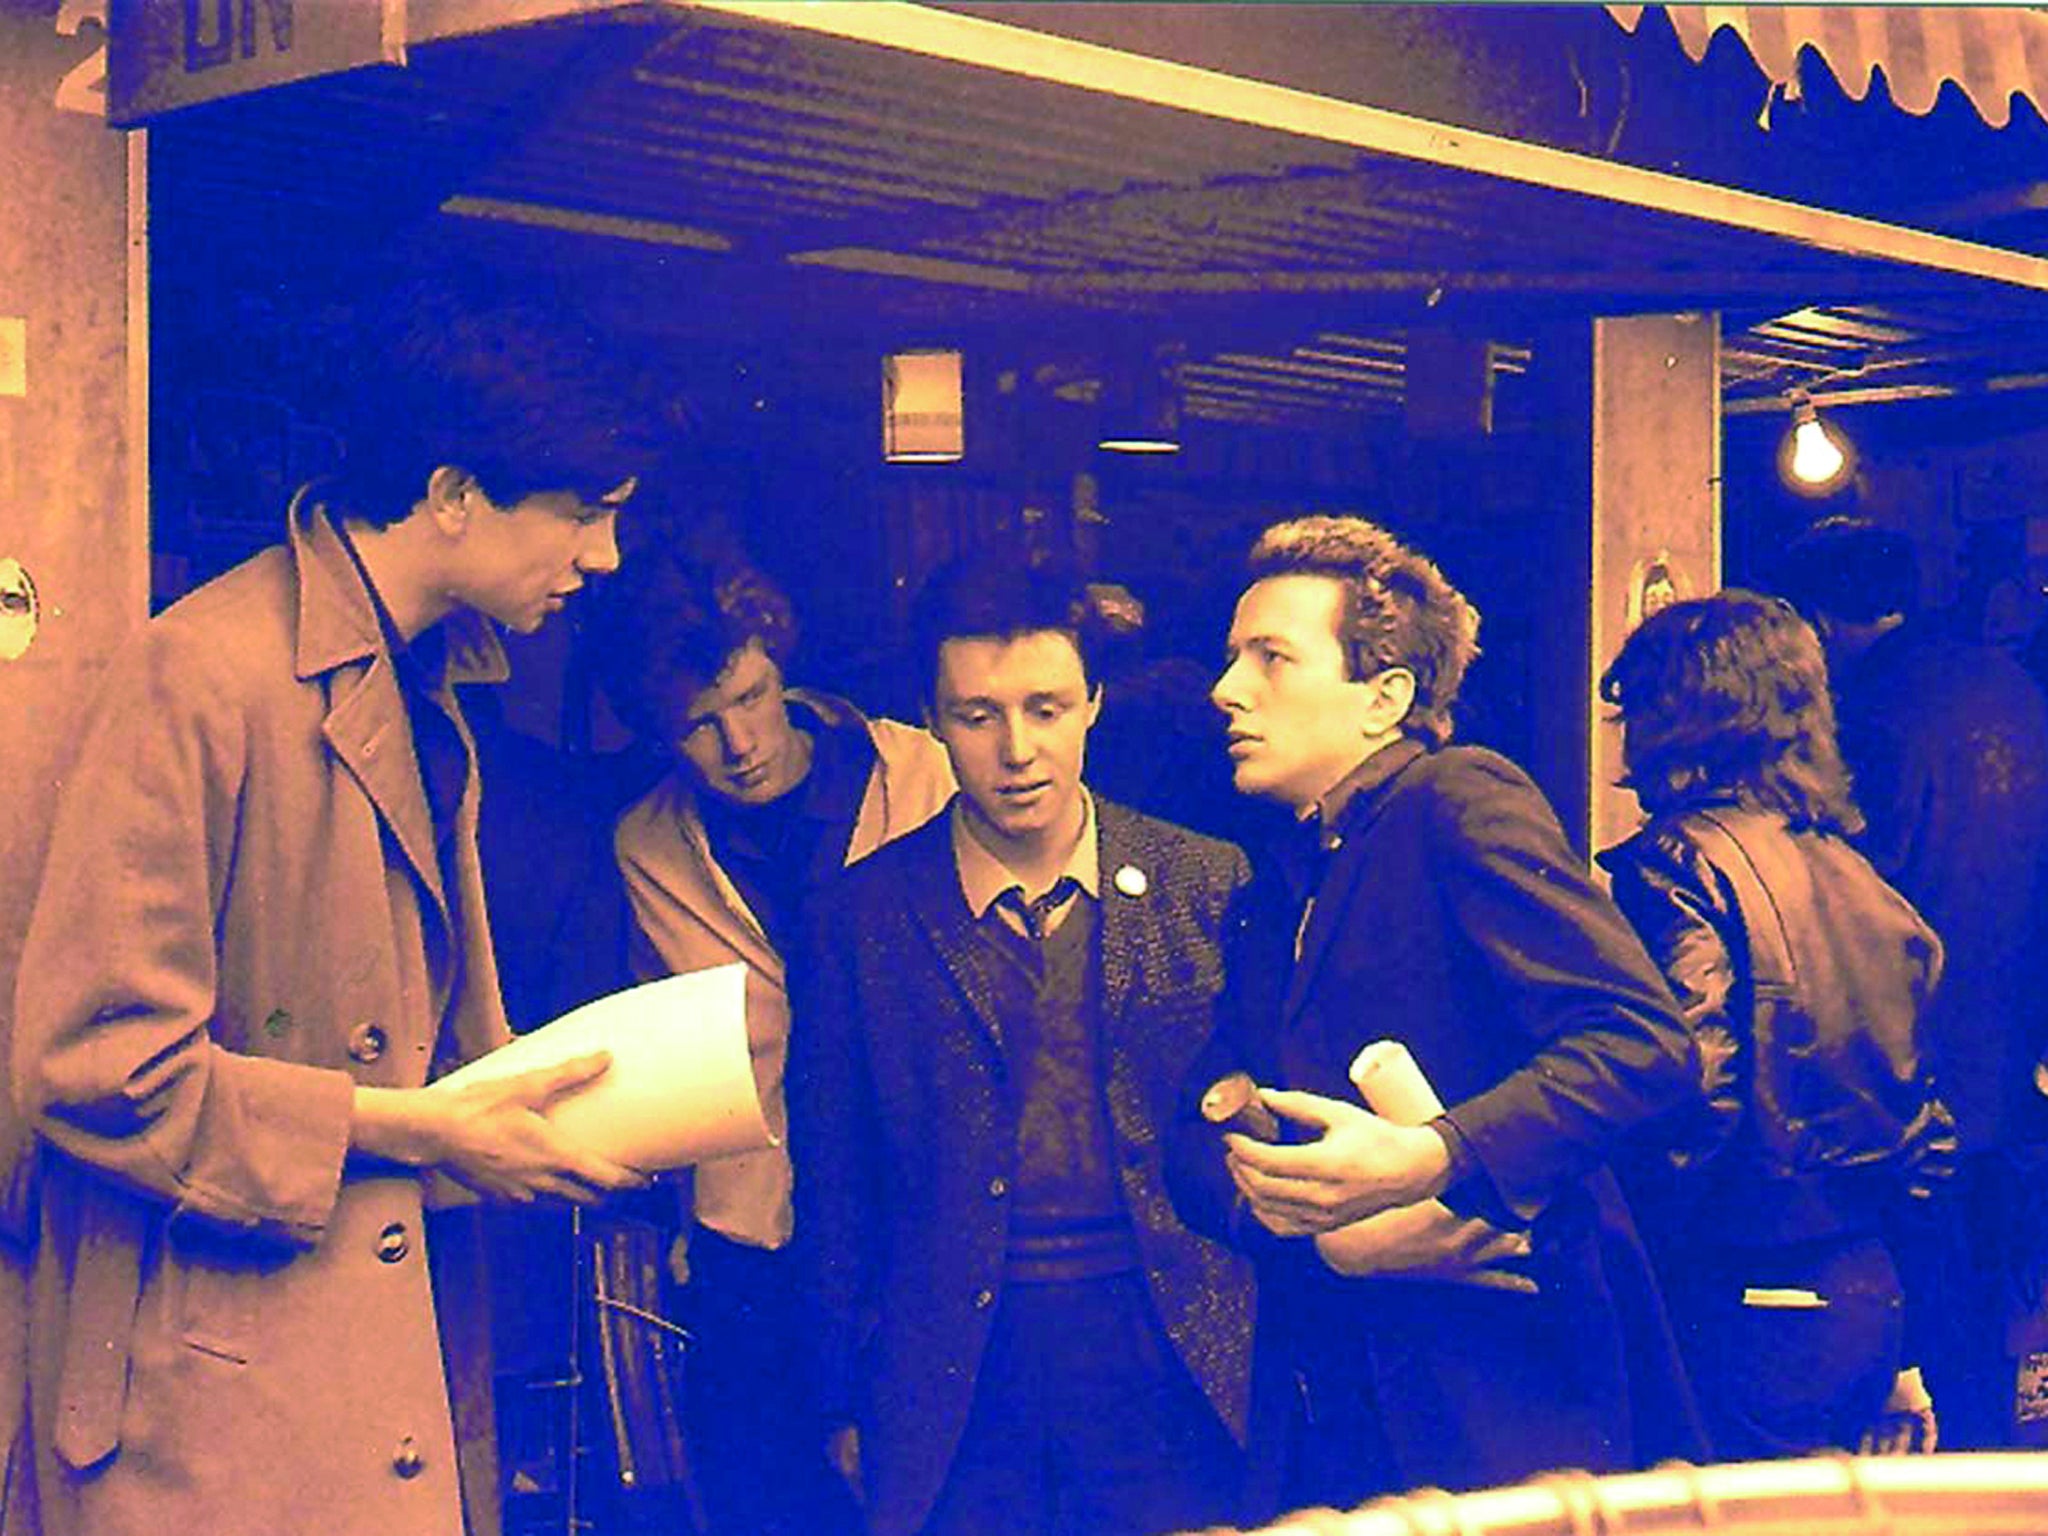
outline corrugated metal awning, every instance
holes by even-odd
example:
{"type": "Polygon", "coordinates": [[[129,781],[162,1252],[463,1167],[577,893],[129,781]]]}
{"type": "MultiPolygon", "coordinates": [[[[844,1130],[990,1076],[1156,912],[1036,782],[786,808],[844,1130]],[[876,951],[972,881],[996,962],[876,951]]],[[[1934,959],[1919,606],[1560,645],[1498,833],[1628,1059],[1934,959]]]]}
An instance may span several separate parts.
{"type": "MultiPolygon", "coordinates": [[[[1882,70],[1893,104],[1920,116],[1932,111],[1944,82],[1954,81],[1988,125],[2003,128],[2011,118],[2011,97],[2021,95],[2040,112],[2048,102],[2048,15],[2036,8],[2007,6],[1677,5],[1661,7],[1690,58],[1699,61],[1719,28],[1733,30],[1771,81],[1796,89],[1800,51],[1811,46],[1852,99],[1862,100],[1872,88],[1874,71],[1882,70]]],[[[1649,6],[1612,4],[1606,8],[1626,28],[1634,32],[1649,6]]]]}
{"type": "Polygon", "coordinates": [[[1845,214],[982,18],[908,4],[599,4],[599,0],[410,0],[407,68],[366,68],[194,106],[153,120],[148,158],[157,283],[232,281],[240,291],[351,290],[392,252],[548,271],[635,332],[683,346],[789,336],[810,351],[969,340],[1055,390],[1094,379],[1118,327],[1184,344],[1188,414],[1251,424],[1305,425],[1400,409],[1409,337],[1456,327],[1486,336],[1495,375],[1519,372],[1542,324],[1577,317],[1712,307],[1730,314],[1723,359],[1731,394],[1757,400],[1850,386],[1870,397],[2048,377],[2048,258],[1845,214]],[[546,25],[483,27],[499,11],[554,14],[546,25]]]}

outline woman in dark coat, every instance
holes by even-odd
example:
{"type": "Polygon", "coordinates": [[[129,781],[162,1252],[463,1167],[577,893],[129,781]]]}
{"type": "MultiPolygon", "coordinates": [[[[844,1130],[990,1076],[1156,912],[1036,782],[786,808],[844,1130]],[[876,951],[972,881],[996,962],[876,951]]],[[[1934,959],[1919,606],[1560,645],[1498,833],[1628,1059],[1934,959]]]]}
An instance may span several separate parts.
{"type": "Polygon", "coordinates": [[[1739,1460],[1828,1448],[1931,1449],[1935,1422],[1919,1378],[1908,1312],[1924,1240],[1916,1234],[1915,1201],[1953,1146],[1950,1118],[1935,1094],[1920,1024],[1942,967],[1940,940],[1846,840],[1862,826],[1838,752],[1824,660],[1816,636],[1786,603],[1744,591],[1668,606],[1633,633],[1602,681],[1602,696],[1620,709],[1627,779],[1650,819],[1636,835],[1602,855],[1618,901],[1664,969],[1699,1045],[1707,1092],[1704,1110],[1636,1158],[1628,1179],[1720,1457],[1739,1460]]]}

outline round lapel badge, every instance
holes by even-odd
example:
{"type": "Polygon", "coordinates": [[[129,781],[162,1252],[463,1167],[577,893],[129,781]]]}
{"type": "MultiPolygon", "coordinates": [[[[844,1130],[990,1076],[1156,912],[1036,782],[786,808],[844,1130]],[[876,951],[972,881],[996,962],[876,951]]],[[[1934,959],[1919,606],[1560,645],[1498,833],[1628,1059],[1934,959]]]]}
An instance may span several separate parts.
{"type": "Polygon", "coordinates": [[[1126,897],[1135,899],[1144,896],[1149,888],[1149,882],[1143,871],[1132,865],[1127,864],[1118,868],[1113,877],[1113,883],[1116,890],[1126,897]]]}

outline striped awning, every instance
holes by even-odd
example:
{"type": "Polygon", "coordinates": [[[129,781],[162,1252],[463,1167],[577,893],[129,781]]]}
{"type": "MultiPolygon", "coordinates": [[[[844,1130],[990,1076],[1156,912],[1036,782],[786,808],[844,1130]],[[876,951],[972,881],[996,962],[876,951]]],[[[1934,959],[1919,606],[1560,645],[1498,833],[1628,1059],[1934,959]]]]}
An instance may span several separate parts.
{"type": "MultiPolygon", "coordinates": [[[[1788,87],[1796,86],[1800,50],[1812,46],[1850,97],[1861,101],[1870,91],[1875,70],[1882,70],[1893,103],[1919,116],[1931,112],[1944,81],[1954,81],[1988,125],[2003,128],[2011,118],[2011,97],[2021,94],[2048,117],[2048,13],[2041,8],[1951,5],[1913,6],[1810,5],[1806,6],[1663,6],[1684,49],[1696,61],[1703,57],[1716,30],[1733,29],[1770,80],[1788,87]]],[[[1608,5],[1607,10],[1628,30],[1636,30],[1648,6],[1608,5]]]]}

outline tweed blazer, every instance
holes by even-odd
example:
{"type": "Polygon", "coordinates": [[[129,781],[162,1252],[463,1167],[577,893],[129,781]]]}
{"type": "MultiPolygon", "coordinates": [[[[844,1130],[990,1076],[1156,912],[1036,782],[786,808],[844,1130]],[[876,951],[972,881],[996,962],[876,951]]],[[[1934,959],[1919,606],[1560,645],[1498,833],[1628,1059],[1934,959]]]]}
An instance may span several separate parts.
{"type": "MultiPolygon", "coordinates": [[[[449,1536],[469,1517],[473,1533],[496,1527],[488,1400],[457,1399],[485,1412],[457,1430],[447,1385],[488,1382],[477,1313],[436,1319],[418,1174],[349,1157],[355,1086],[420,1087],[434,1062],[444,997],[457,1052],[473,1055],[507,1039],[474,839],[479,789],[473,758],[452,831],[455,890],[446,889],[403,700],[369,593],[333,526],[301,497],[287,546],[268,549],[155,618],[113,667],[61,804],[17,985],[11,1087],[43,1142],[42,1228],[31,1289],[31,1380],[42,1515],[49,1534],[322,1532],[324,1536],[449,1536]]],[[[451,680],[502,678],[505,660],[494,636],[474,617],[448,620],[451,680]]],[[[451,691],[443,697],[469,747],[451,691]]]]}
{"type": "MultiPolygon", "coordinates": [[[[1009,1066],[983,942],[976,936],[954,863],[949,818],[941,817],[856,866],[818,914],[814,956],[798,979],[790,1090],[799,1249],[819,1288],[828,1415],[859,1423],[871,1528],[881,1536],[903,1536],[922,1523],[941,1487],[968,1415],[1003,1276],[1018,1134],[1006,1086],[1009,1066]]],[[[1162,1141],[1179,1082],[1209,1034],[1223,978],[1220,937],[1231,899],[1248,872],[1238,849],[1096,799],[1102,889],[1099,937],[1107,1100],[1119,1180],[1159,1322],[1221,1420],[1241,1440],[1247,1422],[1252,1315],[1249,1265],[1226,1249],[1188,1231],[1173,1214],[1164,1183],[1162,1141]]]]}

